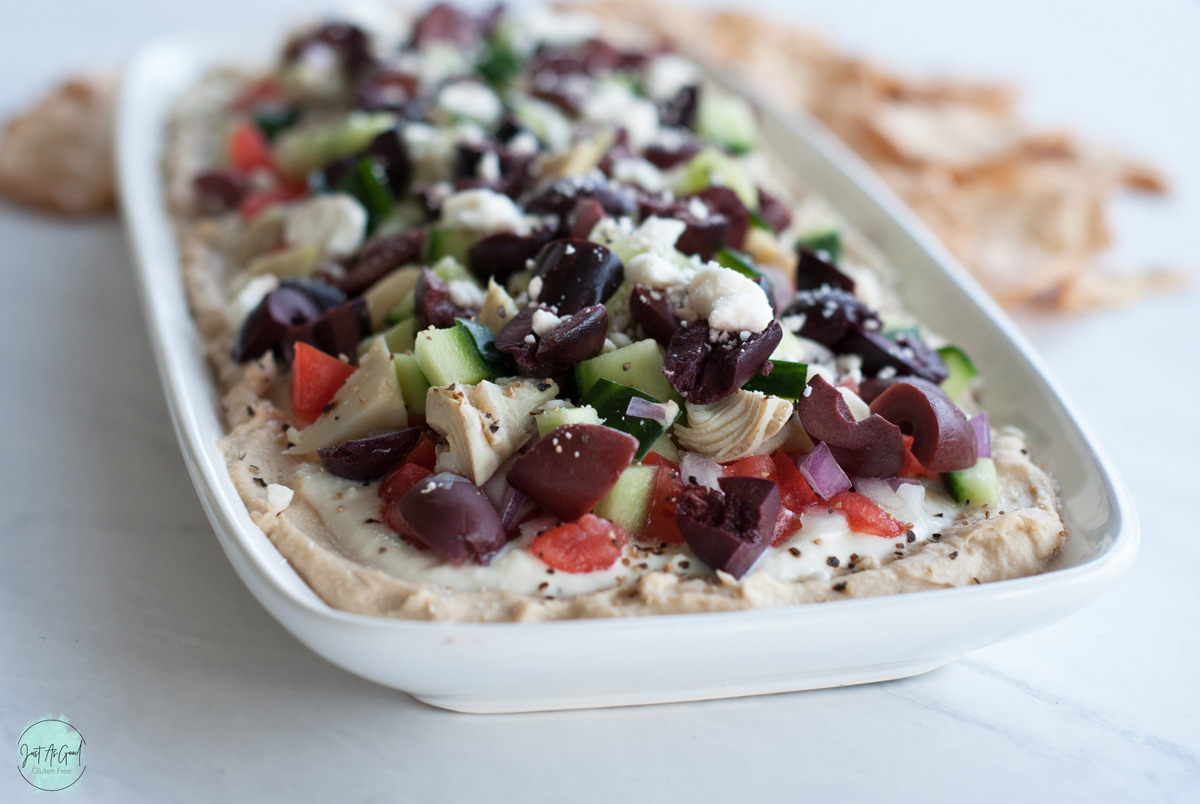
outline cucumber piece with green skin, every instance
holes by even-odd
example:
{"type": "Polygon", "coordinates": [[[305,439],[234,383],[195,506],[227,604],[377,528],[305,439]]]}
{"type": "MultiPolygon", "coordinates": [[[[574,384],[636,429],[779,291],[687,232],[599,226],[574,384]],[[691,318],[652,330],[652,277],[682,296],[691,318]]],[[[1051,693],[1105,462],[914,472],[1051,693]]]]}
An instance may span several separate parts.
{"type": "Polygon", "coordinates": [[[476,233],[468,229],[458,229],[446,227],[435,227],[430,230],[428,238],[428,250],[427,254],[428,262],[432,265],[447,257],[452,257],[461,265],[467,264],[470,250],[476,241],[476,233]]]}
{"type": "Polygon", "coordinates": [[[748,210],[756,210],[758,206],[758,194],[756,185],[744,167],[733,158],[714,148],[707,148],[696,155],[683,166],[675,191],[681,195],[693,194],[711,186],[724,186],[735,192],[748,210]]]}
{"type": "Polygon", "coordinates": [[[958,399],[969,387],[971,383],[978,375],[978,371],[970,359],[960,348],[953,346],[947,346],[936,350],[950,372],[948,377],[940,385],[941,389],[953,400],[958,399]]]}
{"type": "Polygon", "coordinates": [[[534,415],[540,437],[543,437],[556,428],[563,425],[579,423],[601,425],[602,421],[595,409],[589,406],[573,407],[558,407],[550,408],[534,415]]]}
{"type": "Polygon", "coordinates": [[[594,510],[595,514],[612,522],[631,535],[640,535],[644,529],[654,493],[657,467],[633,464],[624,470],[615,484],[596,506],[594,510]]]}
{"type": "Polygon", "coordinates": [[[841,254],[841,244],[839,231],[835,229],[826,229],[812,232],[797,239],[795,246],[819,253],[824,252],[828,257],[829,262],[836,265],[840,262],[841,254]]]}
{"type": "Polygon", "coordinates": [[[256,125],[260,128],[268,141],[273,141],[284,131],[296,123],[300,116],[300,110],[296,107],[289,106],[281,107],[273,105],[265,105],[256,109],[253,114],[256,125]]]}
{"type": "Polygon", "coordinates": [[[652,446],[650,451],[656,453],[666,459],[673,462],[678,463],[681,456],[678,448],[667,433],[665,433],[658,438],[652,446]]]}
{"type": "Polygon", "coordinates": [[[522,60],[513,47],[508,37],[501,31],[497,31],[486,38],[479,57],[476,62],[476,71],[493,87],[502,89],[508,85],[512,79],[522,69],[522,60]]]}
{"type": "Polygon", "coordinates": [[[712,86],[705,86],[699,95],[696,113],[696,132],[701,138],[723,145],[735,154],[744,154],[754,149],[758,140],[758,126],[753,107],[742,97],[724,92],[712,86]]]}
{"type": "Polygon", "coordinates": [[[638,397],[653,402],[659,401],[639,390],[621,385],[601,377],[583,397],[581,405],[593,408],[607,426],[628,433],[638,439],[640,445],[635,455],[634,461],[641,461],[659,439],[673,425],[679,414],[677,405],[674,414],[664,421],[625,415],[631,398],[638,397]]]}
{"type": "Polygon", "coordinates": [[[315,169],[323,167],[331,162],[361,152],[379,135],[395,126],[397,119],[391,112],[373,112],[353,111],[340,120],[310,124],[291,128],[281,133],[275,143],[274,154],[276,165],[289,176],[300,177],[315,169]]]}
{"type": "Polygon", "coordinates": [[[412,351],[415,345],[416,327],[416,321],[412,318],[408,318],[379,334],[367,338],[360,342],[358,349],[359,356],[365,354],[376,338],[383,338],[391,353],[396,354],[412,351]]]}
{"type": "Polygon", "coordinates": [[[490,378],[514,375],[513,371],[506,362],[502,354],[495,345],[495,335],[491,329],[475,321],[456,317],[456,326],[464,329],[470,338],[475,350],[490,374],[490,378]]]}
{"type": "Polygon", "coordinates": [[[646,339],[581,362],[574,367],[579,394],[586,395],[598,380],[607,379],[620,385],[638,389],[656,402],[675,398],[675,392],[663,373],[663,353],[660,346],[653,339],[646,339]]]}
{"type": "Polygon", "coordinates": [[[799,362],[796,358],[804,357],[805,351],[797,336],[785,327],[782,327],[782,339],[770,358],[773,362],[777,359],[782,361],[799,362]]]}
{"type": "Polygon", "coordinates": [[[433,264],[431,269],[438,277],[447,282],[456,281],[469,281],[476,285],[477,280],[461,261],[450,254],[441,258],[433,264]]]}
{"type": "Polygon", "coordinates": [[[946,473],[945,478],[947,488],[956,502],[966,505],[993,505],[999,503],[999,490],[998,477],[993,459],[981,457],[974,466],[969,469],[946,473]]]}
{"type": "Polygon", "coordinates": [[[447,386],[454,383],[474,385],[493,376],[479,353],[468,331],[464,327],[455,326],[443,329],[425,329],[417,334],[413,353],[419,367],[432,386],[447,386]]]}
{"type": "Polygon", "coordinates": [[[372,157],[362,157],[355,165],[338,183],[336,189],[350,195],[360,202],[367,212],[367,233],[371,234],[387,219],[392,215],[395,207],[395,198],[388,184],[386,172],[380,161],[372,157]]]}
{"type": "Polygon", "coordinates": [[[409,319],[413,319],[415,315],[415,289],[410,289],[399,303],[389,312],[385,318],[385,323],[390,326],[393,326],[409,319]]]}
{"type": "Polygon", "coordinates": [[[774,230],[761,216],[757,211],[749,210],[750,225],[754,228],[763,230],[773,234],[774,230]]]}
{"type": "Polygon", "coordinates": [[[754,391],[794,401],[801,397],[806,386],[808,370],[807,364],[795,362],[772,360],[772,372],[768,375],[756,374],[742,386],[743,390],[754,391]]]}
{"type": "Polygon", "coordinates": [[[421,369],[415,356],[411,354],[394,354],[393,359],[402,395],[407,409],[410,414],[418,414],[424,416],[426,411],[426,399],[430,384],[421,369]]]}

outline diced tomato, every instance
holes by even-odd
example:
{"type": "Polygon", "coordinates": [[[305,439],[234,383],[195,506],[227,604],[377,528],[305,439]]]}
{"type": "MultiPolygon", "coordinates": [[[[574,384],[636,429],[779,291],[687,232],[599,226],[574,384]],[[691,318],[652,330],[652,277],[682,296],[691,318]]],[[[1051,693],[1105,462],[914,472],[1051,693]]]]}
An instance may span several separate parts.
{"type": "Polygon", "coordinates": [[[669,460],[656,452],[651,451],[641,460],[642,465],[661,466],[666,465],[677,466],[677,464],[669,460]]]}
{"type": "Polygon", "coordinates": [[[622,547],[627,543],[628,537],[624,530],[609,521],[586,513],[576,522],[563,524],[536,537],[529,545],[529,550],[549,566],[555,569],[571,573],[582,573],[608,569],[619,559],[622,547]]]}
{"type": "Polygon", "coordinates": [[[782,451],[778,451],[771,457],[774,465],[774,472],[772,477],[780,488],[781,500],[781,507],[772,541],[772,546],[777,546],[784,541],[801,526],[800,517],[805,509],[821,502],[818,496],[812,490],[792,458],[782,451]]]}
{"type": "Polygon", "coordinates": [[[891,539],[904,537],[906,531],[905,524],[892,518],[867,497],[851,491],[845,491],[836,495],[828,501],[828,505],[836,510],[841,510],[845,515],[849,526],[852,531],[891,539]]]}
{"type": "Polygon", "coordinates": [[[255,125],[248,123],[239,123],[230,136],[227,144],[228,154],[233,165],[243,171],[248,172],[260,167],[271,168],[273,164],[270,147],[261,130],[255,125]]]}
{"type": "Polygon", "coordinates": [[[726,476],[769,478],[775,470],[775,465],[771,457],[766,455],[758,455],[748,457],[724,467],[726,476]]]}
{"type": "Polygon", "coordinates": [[[937,479],[939,473],[930,472],[916,459],[911,450],[914,439],[909,435],[902,435],[905,445],[905,454],[904,465],[899,473],[899,477],[918,479],[937,479]]]}
{"type": "Polygon", "coordinates": [[[403,536],[408,543],[420,550],[428,550],[426,546],[408,532],[398,512],[398,504],[401,498],[418,483],[434,474],[429,469],[414,463],[404,463],[388,475],[379,488],[378,495],[381,500],[381,513],[384,523],[394,531],[403,536]]]}
{"type": "Polygon", "coordinates": [[[422,438],[406,457],[404,462],[407,464],[415,464],[422,467],[431,472],[434,472],[436,461],[436,445],[434,441],[428,438],[422,438]]]}
{"type": "Polygon", "coordinates": [[[355,368],[303,342],[298,342],[296,346],[291,387],[292,410],[296,419],[306,426],[315,420],[345,382],[348,377],[354,373],[355,368]]]}
{"type": "Polygon", "coordinates": [[[269,207],[275,204],[298,199],[307,194],[308,189],[306,184],[289,180],[278,179],[278,185],[270,189],[259,190],[248,193],[242,200],[239,206],[239,213],[242,219],[246,221],[252,220],[269,207]]]}
{"type": "Polygon", "coordinates": [[[284,98],[278,83],[274,78],[267,77],[252,83],[242,91],[234,102],[234,108],[243,112],[248,111],[262,103],[280,101],[284,98]]]}
{"type": "Polygon", "coordinates": [[[659,466],[655,484],[654,494],[645,528],[638,540],[649,543],[683,543],[684,539],[675,520],[678,511],[677,500],[683,489],[683,483],[680,477],[678,466],[668,461],[659,466]]]}

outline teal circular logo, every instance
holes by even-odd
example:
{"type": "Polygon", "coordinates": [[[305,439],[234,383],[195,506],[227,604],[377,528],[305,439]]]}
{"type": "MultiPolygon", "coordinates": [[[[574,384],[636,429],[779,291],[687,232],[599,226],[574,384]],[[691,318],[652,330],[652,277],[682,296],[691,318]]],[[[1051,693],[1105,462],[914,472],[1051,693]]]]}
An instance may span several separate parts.
{"type": "Polygon", "coordinates": [[[60,791],[72,786],[83,774],[86,768],[82,750],[86,742],[80,732],[66,720],[46,718],[35,722],[28,726],[17,741],[18,762],[17,766],[22,778],[35,788],[45,791],[60,791]]]}

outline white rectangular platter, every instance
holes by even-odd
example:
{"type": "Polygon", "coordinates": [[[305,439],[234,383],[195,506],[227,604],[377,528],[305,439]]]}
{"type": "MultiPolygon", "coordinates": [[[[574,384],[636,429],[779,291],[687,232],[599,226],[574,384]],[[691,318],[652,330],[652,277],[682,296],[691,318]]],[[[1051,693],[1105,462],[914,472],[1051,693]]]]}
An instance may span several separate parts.
{"type": "Polygon", "coordinates": [[[149,44],[129,63],[119,104],[117,141],[120,193],[151,342],[184,458],[215,533],[238,574],[261,604],[303,643],[335,665],[439,707],[468,712],[506,712],[643,704],[731,697],[857,684],[909,676],[935,669],[974,649],[1051,624],[1095,599],[1132,563],[1140,540],[1136,516],[1120,479],[1014,325],[890,191],[855,156],[813,121],[762,109],[764,142],[804,184],[823,195],[898,268],[908,309],[970,353],[987,381],[982,397],[994,423],[1016,425],[1028,433],[1032,454],[1060,481],[1068,541],[1052,570],[1040,576],[957,589],[758,611],[525,624],[457,625],[366,617],[334,610],[315,595],[252,522],[230,480],[215,443],[223,436],[214,384],[186,303],[174,233],[166,210],[160,169],[167,121],[174,100],[213,66],[244,62],[244,53],[271,53],[239,43],[177,39],[149,44]]]}

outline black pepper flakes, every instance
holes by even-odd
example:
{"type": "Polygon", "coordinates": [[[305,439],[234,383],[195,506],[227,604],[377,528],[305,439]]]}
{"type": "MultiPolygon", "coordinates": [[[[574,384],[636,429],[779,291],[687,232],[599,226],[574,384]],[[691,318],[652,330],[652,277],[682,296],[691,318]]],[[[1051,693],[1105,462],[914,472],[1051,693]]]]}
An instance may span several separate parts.
{"type": "Polygon", "coordinates": [[[247,467],[252,473],[257,474],[261,472],[260,468],[255,465],[251,464],[247,467]]]}
{"type": "Polygon", "coordinates": [[[683,560],[678,563],[678,566],[682,569],[688,569],[690,566],[690,561],[683,560]]]}
{"type": "Polygon", "coordinates": [[[536,387],[539,392],[544,392],[550,388],[550,384],[546,383],[538,383],[536,387]]]}
{"type": "Polygon", "coordinates": [[[939,532],[940,533],[933,533],[930,537],[932,541],[940,541],[943,535],[939,532]]]}
{"type": "Polygon", "coordinates": [[[846,590],[847,584],[846,582],[842,582],[835,584],[832,588],[833,590],[839,592],[843,592],[846,590]]]}
{"type": "Polygon", "coordinates": [[[839,559],[835,556],[828,557],[826,562],[829,566],[837,568],[840,564],[839,559]]]}
{"type": "Polygon", "coordinates": [[[336,405],[335,401],[331,401],[322,408],[322,413],[326,413],[334,409],[336,405]]]}
{"type": "Polygon", "coordinates": [[[793,547],[789,548],[789,553],[798,558],[801,557],[801,552],[798,548],[793,546],[793,547]]]}
{"type": "Polygon", "coordinates": [[[917,537],[914,531],[910,529],[907,532],[906,538],[908,543],[914,543],[917,537]]]}
{"type": "Polygon", "coordinates": [[[493,423],[488,428],[490,432],[495,433],[500,429],[500,425],[497,423],[493,423]]]}
{"type": "Polygon", "coordinates": [[[259,477],[254,477],[253,480],[256,484],[260,485],[262,488],[266,488],[268,484],[266,482],[263,478],[259,477]]]}
{"type": "Polygon", "coordinates": [[[959,555],[958,551],[954,551],[949,554],[949,558],[952,559],[956,559],[959,555]]]}
{"type": "Polygon", "coordinates": [[[253,407],[249,405],[247,405],[246,409],[248,414],[250,417],[254,417],[255,413],[255,411],[253,407]]]}
{"type": "Polygon", "coordinates": [[[368,518],[364,520],[365,525],[366,524],[380,523],[380,520],[373,518],[368,518]]]}

